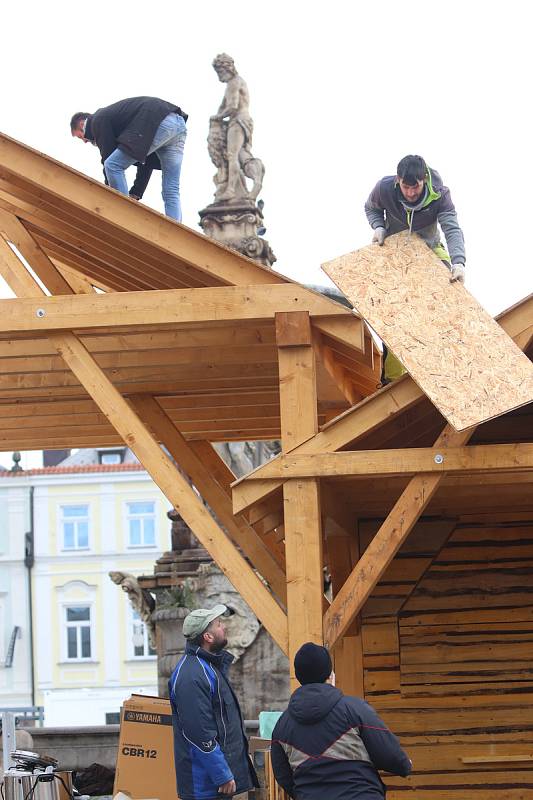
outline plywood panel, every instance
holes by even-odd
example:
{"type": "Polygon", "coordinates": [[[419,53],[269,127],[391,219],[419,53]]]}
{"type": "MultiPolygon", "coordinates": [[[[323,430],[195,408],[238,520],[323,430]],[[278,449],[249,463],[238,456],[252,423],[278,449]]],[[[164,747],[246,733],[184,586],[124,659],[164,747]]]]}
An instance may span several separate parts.
{"type": "Polygon", "coordinates": [[[449,283],[449,271],[417,235],[397,234],[388,238],[383,247],[372,245],[340,257],[323,265],[323,269],[353,304],[355,308],[376,330],[388,346],[400,359],[413,378],[451,424],[459,431],[471,427],[533,400],[533,365],[461,283],[449,283]]]}

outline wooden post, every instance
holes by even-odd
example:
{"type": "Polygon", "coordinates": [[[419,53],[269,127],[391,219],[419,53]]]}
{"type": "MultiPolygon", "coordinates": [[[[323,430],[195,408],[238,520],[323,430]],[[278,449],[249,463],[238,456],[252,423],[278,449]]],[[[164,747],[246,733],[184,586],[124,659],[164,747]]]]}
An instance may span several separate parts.
{"type": "MultiPolygon", "coordinates": [[[[313,478],[287,480],[283,489],[287,587],[287,605],[291,686],[293,690],[298,686],[293,670],[293,660],[298,649],[306,640],[322,644],[323,584],[322,538],[319,481],[313,478]]],[[[276,313],[276,330],[279,364],[281,430],[283,451],[287,452],[316,434],[318,427],[315,360],[309,316],[307,312],[276,313]]]]}

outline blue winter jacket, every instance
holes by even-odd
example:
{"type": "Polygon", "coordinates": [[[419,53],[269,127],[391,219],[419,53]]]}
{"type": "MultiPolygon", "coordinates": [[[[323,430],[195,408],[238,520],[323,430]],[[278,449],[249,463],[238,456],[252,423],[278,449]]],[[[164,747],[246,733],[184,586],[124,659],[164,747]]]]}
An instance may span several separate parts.
{"type": "Polygon", "coordinates": [[[226,675],[233,658],[228,652],[214,654],[187,643],[185,654],[178,663],[169,681],[169,695],[172,711],[177,789],[180,800],[210,800],[220,796],[217,788],[232,779],[236,781],[236,793],[246,792],[259,784],[248,754],[248,745],[239,704],[226,675]]]}
{"type": "Polygon", "coordinates": [[[279,719],[273,731],[271,755],[273,771],[277,781],[296,800],[384,800],[385,787],[378,773],[379,769],[404,777],[411,771],[411,763],[395,736],[389,730],[370,705],[358,698],[346,696],[338,689],[328,684],[307,684],[293,692],[288,708],[279,719]]]}

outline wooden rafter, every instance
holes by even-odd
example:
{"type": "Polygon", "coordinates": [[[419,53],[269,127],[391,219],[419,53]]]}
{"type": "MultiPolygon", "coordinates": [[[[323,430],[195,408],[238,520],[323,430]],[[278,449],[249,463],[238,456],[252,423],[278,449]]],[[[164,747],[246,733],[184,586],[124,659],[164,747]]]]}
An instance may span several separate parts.
{"type": "MultiPolygon", "coordinates": [[[[64,265],[84,274],[95,285],[104,285],[121,291],[127,288],[151,289],[149,276],[159,275],[159,286],[201,286],[279,284],[298,286],[286,278],[192,230],[175,222],[44,155],[0,133],[0,163],[2,170],[0,181],[0,206],[15,214],[32,226],[34,236],[53,258],[59,257],[64,265]],[[129,267],[131,259],[140,255],[151,262],[136,270],[129,267]],[[86,248],[92,248],[93,257],[86,259],[86,248]],[[63,246],[70,235],[70,249],[63,246]],[[85,267],[81,268],[80,259],[85,257],[85,267]],[[108,255],[114,252],[114,260],[108,255]]],[[[317,293],[300,287],[310,301],[322,302],[323,316],[336,316],[340,307],[342,319],[318,321],[316,326],[329,336],[360,350],[364,347],[364,327],[361,320],[348,309],[317,293]]]]}

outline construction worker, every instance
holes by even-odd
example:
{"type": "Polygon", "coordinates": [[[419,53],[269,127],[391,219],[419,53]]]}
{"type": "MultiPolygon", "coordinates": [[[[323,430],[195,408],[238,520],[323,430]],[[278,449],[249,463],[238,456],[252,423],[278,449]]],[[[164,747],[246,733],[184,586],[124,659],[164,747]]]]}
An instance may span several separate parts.
{"type": "Polygon", "coordinates": [[[124,170],[135,164],[142,165],[135,181],[140,188],[133,186],[131,196],[139,199],[146,187],[154,162],[153,155],[157,155],[162,171],[162,192],[166,215],[181,222],[180,177],[186,133],[187,115],[176,104],[152,97],[136,97],[119,101],[109,106],[98,109],[94,114],[79,112],[73,115],[70,122],[71,134],[85,142],[89,141],[96,145],[100,151],[107,184],[124,194],[129,194],[124,170]]]}
{"type": "Polygon", "coordinates": [[[450,281],[464,282],[465,274],[465,251],[463,234],[458,222],[454,205],[448,188],[444,186],[439,173],[428,167],[422,157],[415,155],[407,155],[398,163],[396,176],[385,176],[377,183],[365,204],[365,212],[370,225],[374,231],[373,242],[382,246],[387,235],[407,230],[417,233],[450,269],[450,281]],[[442,244],[439,233],[438,224],[445,236],[448,252],[442,244]]]}
{"type": "MultiPolygon", "coordinates": [[[[463,235],[449,190],[443,183],[439,173],[427,166],[423,158],[417,155],[407,155],[398,163],[396,176],[387,176],[378,181],[365,204],[365,214],[374,232],[372,241],[382,247],[387,235],[407,230],[417,233],[446,265],[450,270],[450,282],[465,282],[465,251],[463,235]],[[445,235],[448,252],[441,243],[438,225],[445,235]]],[[[405,371],[398,359],[384,346],[382,375],[381,380],[384,385],[401,376],[405,371]]]]}

